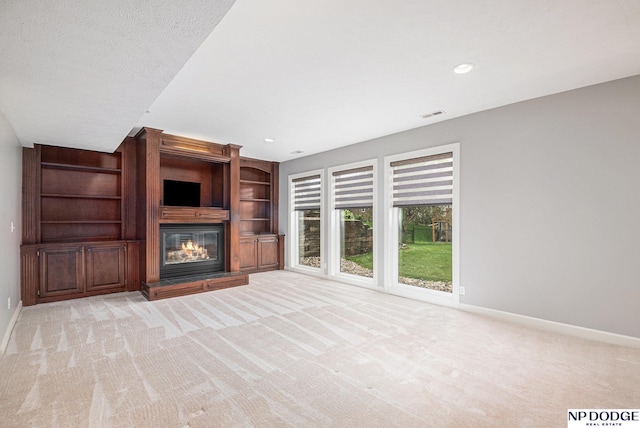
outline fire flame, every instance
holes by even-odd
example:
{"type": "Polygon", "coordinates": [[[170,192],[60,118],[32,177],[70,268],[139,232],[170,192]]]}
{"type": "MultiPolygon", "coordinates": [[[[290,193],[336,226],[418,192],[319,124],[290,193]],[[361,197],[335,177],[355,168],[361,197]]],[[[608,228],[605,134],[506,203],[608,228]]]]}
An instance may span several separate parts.
{"type": "Polygon", "coordinates": [[[195,252],[198,254],[202,254],[203,252],[203,248],[201,247],[196,243],[194,244],[190,239],[186,244],[182,242],[182,249],[186,252],[190,254],[190,253],[195,252]]]}

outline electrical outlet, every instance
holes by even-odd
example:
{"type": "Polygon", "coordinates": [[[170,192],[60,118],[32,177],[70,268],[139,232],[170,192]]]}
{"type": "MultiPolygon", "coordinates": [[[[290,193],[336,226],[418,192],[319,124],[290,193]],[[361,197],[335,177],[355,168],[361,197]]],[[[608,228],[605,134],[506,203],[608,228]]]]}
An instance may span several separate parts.
{"type": "Polygon", "coordinates": [[[465,295],[466,291],[465,287],[464,286],[460,286],[459,289],[459,294],[461,295],[465,295]]]}
{"type": "Polygon", "coordinates": [[[8,298],[8,308],[10,311],[11,307],[11,301],[9,296],[8,298]]]}

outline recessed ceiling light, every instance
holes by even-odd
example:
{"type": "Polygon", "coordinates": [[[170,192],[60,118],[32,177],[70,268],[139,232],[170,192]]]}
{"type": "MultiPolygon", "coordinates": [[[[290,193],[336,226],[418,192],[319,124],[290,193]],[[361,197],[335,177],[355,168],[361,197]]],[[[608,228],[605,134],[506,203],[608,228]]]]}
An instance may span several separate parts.
{"type": "Polygon", "coordinates": [[[293,154],[300,154],[304,152],[301,150],[296,150],[290,153],[293,154]]]}
{"type": "Polygon", "coordinates": [[[454,73],[459,74],[464,74],[469,72],[476,66],[472,63],[463,63],[458,65],[453,69],[454,73]]]}
{"type": "Polygon", "coordinates": [[[273,143],[275,140],[271,138],[265,138],[264,141],[268,143],[273,143]]]}

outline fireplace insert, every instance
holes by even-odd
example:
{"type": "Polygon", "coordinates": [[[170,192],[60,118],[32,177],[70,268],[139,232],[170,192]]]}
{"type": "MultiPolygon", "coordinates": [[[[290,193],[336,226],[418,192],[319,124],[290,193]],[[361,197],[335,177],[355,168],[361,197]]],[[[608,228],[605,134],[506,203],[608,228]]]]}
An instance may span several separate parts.
{"type": "Polygon", "coordinates": [[[205,274],[224,271],[224,224],[176,224],[174,225],[161,225],[160,230],[161,237],[160,266],[160,278],[162,279],[205,274]]]}

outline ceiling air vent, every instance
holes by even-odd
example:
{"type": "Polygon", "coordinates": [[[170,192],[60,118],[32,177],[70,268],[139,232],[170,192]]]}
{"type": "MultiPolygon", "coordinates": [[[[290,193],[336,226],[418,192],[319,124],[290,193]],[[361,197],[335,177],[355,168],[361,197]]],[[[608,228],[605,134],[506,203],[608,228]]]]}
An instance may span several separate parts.
{"type": "Polygon", "coordinates": [[[442,110],[438,110],[440,111],[436,111],[426,114],[422,115],[421,117],[425,119],[444,114],[445,112],[442,110]]]}

